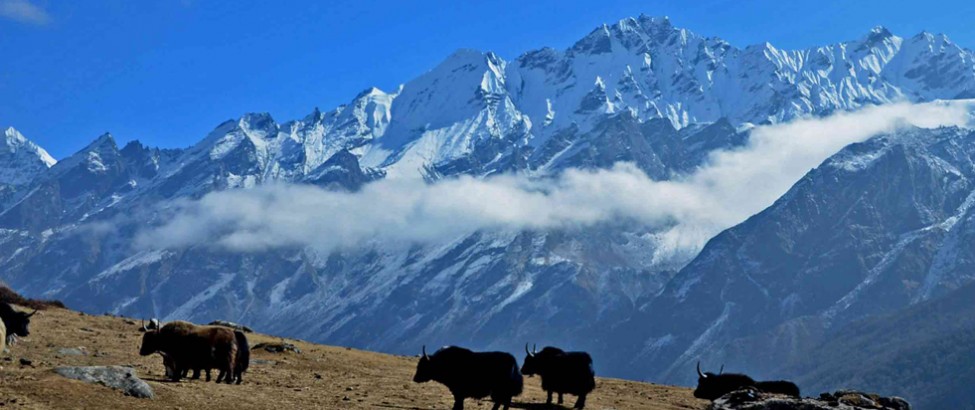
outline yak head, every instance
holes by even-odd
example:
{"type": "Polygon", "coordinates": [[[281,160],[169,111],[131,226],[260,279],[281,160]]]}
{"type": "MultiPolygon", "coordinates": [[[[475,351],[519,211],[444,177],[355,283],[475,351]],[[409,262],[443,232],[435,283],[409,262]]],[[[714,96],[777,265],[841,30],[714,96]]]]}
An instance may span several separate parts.
{"type": "Polygon", "coordinates": [[[528,343],[525,347],[526,353],[526,357],[523,365],[521,369],[522,374],[528,376],[539,375],[545,378],[545,373],[551,369],[554,360],[566,354],[563,350],[550,346],[544,347],[542,351],[537,351],[537,346],[533,344],[531,350],[528,349],[528,343]]]}
{"type": "Polygon", "coordinates": [[[527,342],[525,347],[526,355],[521,371],[522,374],[530,377],[540,373],[542,365],[541,358],[537,357],[537,350],[534,344],[532,350],[528,350],[528,346],[527,342]]]}
{"type": "Polygon", "coordinates": [[[710,400],[714,400],[726,394],[741,388],[754,385],[754,380],[747,376],[739,374],[723,374],[723,364],[718,374],[701,371],[700,362],[697,363],[698,385],[693,394],[698,398],[710,400]]]}
{"type": "Polygon", "coordinates": [[[422,347],[422,355],[418,363],[416,372],[414,376],[413,381],[417,383],[422,383],[434,380],[437,372],[437,367],[432,358],[428,356],[425,350],[425,346],[422,347]]]}
{"type": "Polygon", "coordinates": [[[0,306],[0,317],[2,317],[8,336],[13,335],[24,337],[29,336],[30,332],[29,328],[30,322],[30,318],[37,313],[37,309],[30,313],[22,312],[14,310],[13,307],[3,302],[0,306]]]}
{"type": "Polygon", "coordinates": [[[147,356],[160,351],[162,347],[160,341],[160,333],[159,329],[148,329],[143,320],[143,325],[142,330],[144,333],[140,350],[140,356],[147,356]]]}

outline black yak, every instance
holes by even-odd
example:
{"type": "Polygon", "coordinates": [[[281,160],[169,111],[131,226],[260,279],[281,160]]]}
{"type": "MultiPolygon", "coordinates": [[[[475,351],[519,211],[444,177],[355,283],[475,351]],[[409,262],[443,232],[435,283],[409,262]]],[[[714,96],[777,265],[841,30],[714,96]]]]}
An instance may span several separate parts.
{"type": "Polygon", "coordinates": [[[767,393],[781,394],[799,398],[801,396],[799,388],[794,383],[787,381],[767,381],[757,382],[747,375],[730,373],[726,374],[722,373],[716,374],[709,372],[702,372],[700,368],[700,362],[697,363],[697,371],[699,376],[698,385],[694,392],[694,396],[701,399],[714,400],[724,395],[737,390],[751,388],[767,393]]]}
{"type": "Polygon", "coordinates": [[[567,352],[554,347],[544,347],[540,353],[533,348],[530,352],[526,343],[525,349],[527,354],[521,370],[522,374],[529,376],[537,375],[541,376],[542,388],[548,393],[547,404],[552,404],[553,393],[558,393],[558,404],[563,404],[563,394],[570,394],[579,396],[574,408],[584,409],[587,395],[595,389],[595,375],[592,358],[587,352],[567,352]]]}
{"type": "Polygon", "coordinates": [[[464,398],[482,398],[490,396],[495,404],[492,410],[498,410],[502,405],[505,410],[509,409],[513,397],[520,395],[523,389],[523,379],[519,371],[516,360],[511,354],[502,352],[474,352],[464,348],[452,346],[441,348],[431,356],[427,356],[424,345],[413,381],[417,383],[436,381],[446,386],[455,398],[453,410],[462,410],[464,398]]]}
{"type": "MultiPolygon", "coordinates": [[[[5,330],[3,337],[5,345],[11,345],[16,336],[25,337],[30,336],[29,324],[30,326],[30,318],[37,313],[37,309],[30,313],[22,312],[16,310],[9,303],[0,302],[0,320],[2,320],[5,330]]],[[[0,351],[4,350],[0,347],[0,351]]]]}
{"type": "Polygon", "coordinates": [[[162,353],[165,360],[171,360],[175,368],[172,372],[168,371],[177,380],[186,369],[210,369],[215,368],[220,370],[216,382],[233,383],[237,371],[238,341],[234,331],[225,327],[215,326],[197,326],[187,322],[175,321],[164,325],[158,330],[145,329],[140,354],[146,356],[155,353],[162,353]]]}

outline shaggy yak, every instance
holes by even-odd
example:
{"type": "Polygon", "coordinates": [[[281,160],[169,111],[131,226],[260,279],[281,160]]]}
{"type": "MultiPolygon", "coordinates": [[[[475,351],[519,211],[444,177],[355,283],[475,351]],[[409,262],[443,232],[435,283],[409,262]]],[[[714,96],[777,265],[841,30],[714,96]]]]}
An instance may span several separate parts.
{"type": "Polygon", "coordinates": [[[0,302],[0,319],[3,330],[2,336],[3,340],[0,344],[0,352],[4,351],[6,347],[12,345],[17,336],[23,337],[27,337],[30,333],[29,329],[30,319],[33,315],[37,313],[37,309],[30,313],[22,312],[16,310],[9,303],[0,302]]]}
{"type": "Polygon", "coordinates": [[[567,352],[554,347],[545,347],[540,353],[534,348],[529,351],[527,343],[525,349],[527,354],[520,372],[527,376],[539,375],[542,380],[542,389],[547,392],[547,405],[552,403],[553,393],[558,393],[558,404],[563,404],[563,394],[570,394],[579,396],[574,408],[584,409],[587,395],[595,389],[595,375],[592,358],[587,352],[567,352]]]}
{"type": "Polygon", "coordinates": [[[490,396],[494,403],[493,410],[498,410],[502,405],[505,410],[509,409],[513,397],[520,395],[523,389],[523,379],[518,370],[516,359],[511,354],[502,352],[474,352],[464,348],[452,346],[441,348],[431,356],[427,356],[424,345],[413,382],[422,383],[432,380],[445,385],[454,397],[453,410],[462,410],[464,398],[482,398],[490,396]]]}
{"type": "Polygon", "coordinates": [[[701,399],[714,400],[724,395],[737,390],[751,388],[767,393],[781,394],[799,398],[801,395],[798,386],[791,382],[787,381],[765,381],[757,382],[747,375],[730,373],[726,374],[720,372],[716,374],[709,372],[702,372],[700,368],[700,362],[697,363],[697,372],[699,376],[698,385],[694,392],[694,396],[701,399]]]}
{"type": "Polygon", "coordinates": [[[167,376],[174,380],[180,380],[190,369],[194,370],[194,378],[199,378],[199,370],[206,370],[208,382],[210,378],[210,369],[217,369],[219,373],[216,382],[242,383],[242,373],[246,370],[249,360],[249,347],[243,333],[221,326],[198,326],[184,321],[175,321],[166,324],[157,329],[149,329],[143,326],[144,333],[140,354],[146,356],[155,353],[162,354],[167,370],[167,376]]]}

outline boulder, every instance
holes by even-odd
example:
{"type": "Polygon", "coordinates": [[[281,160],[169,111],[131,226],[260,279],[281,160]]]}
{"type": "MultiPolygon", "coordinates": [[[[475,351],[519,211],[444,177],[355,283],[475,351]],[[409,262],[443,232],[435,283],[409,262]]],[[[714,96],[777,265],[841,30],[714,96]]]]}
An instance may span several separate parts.
{"type": "Polygon", "coordinates": [[[253,346],[253,350],[265,349],[267,352],[276,353],[288,352],[301,353],[301,351],[298,347],[293,344],[285,342],[281,342],[279,343],[259,343],[253,346]]]}
{"type": "Polygon", "coordinates": [[[60,367],[55,369],[56,373],[64,377],[82,381],[93,384],[103,385],[121,391],[127,395],[140,398],[154,398],[154,393],[151,387],[144,381],[139,378],[135,375],[135,370],[129,367],[113,366],[89,366],[85,367],[60,367]]]}
{"type": "Polygon", "coordinates": [[[209,325],[214,326],[219,326],[228,327],[240,331],[247,333],[252,333],[253,331],[252,329],[246,326],[242,325],[232,322],[220,320],[215,320],[217,321],[210,322],[209,325]]]}
{"type": "Polygon", "coordinates": [[[796,398],[773,394],[769,394],[753,390],[740,390],[725,395],[716,400],[709,406],[707,410],[782,410],[786,409],[795,410],[910,410],[912,406],[906,401],[897,397],[883,397],[875,394],[846,390],[821,394],[819,398],[796,398]]]}
{"type": "Polygon", "coordinates": [[[57,350],[57,354],[61,356],[83,356],[87,355],[87,349],[84,347],[78,347],[76,348],[61,348],[57,350]]]}

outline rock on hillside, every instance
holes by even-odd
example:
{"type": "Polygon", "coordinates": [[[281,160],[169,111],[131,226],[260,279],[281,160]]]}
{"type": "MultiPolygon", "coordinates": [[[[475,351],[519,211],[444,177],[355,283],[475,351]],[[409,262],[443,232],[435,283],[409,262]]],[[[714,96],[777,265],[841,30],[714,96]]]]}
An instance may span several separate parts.
{"type": "Polygon", "coordinates": [[[783,410],[787,409],[796,410],[910,410],[912,406],[906,401],[897,397],[884,397],[874,394],[851,391],[838,391],[834,393],[824,393],[818,398],[794,398],[757,392],[750,390],[743,390],[730,393],[713,402],[707,410],[783,410]]]}
{"type": "Polygon", "coordinates": [[[135,376],[133,368],[117,366],[68,366],[55,368],[55,372],[64,377],[89,383],[106,386],[121,391],[128,396],[143,398],[153,398],[154,394],[152,389],[146,382],[135,376]]]}

